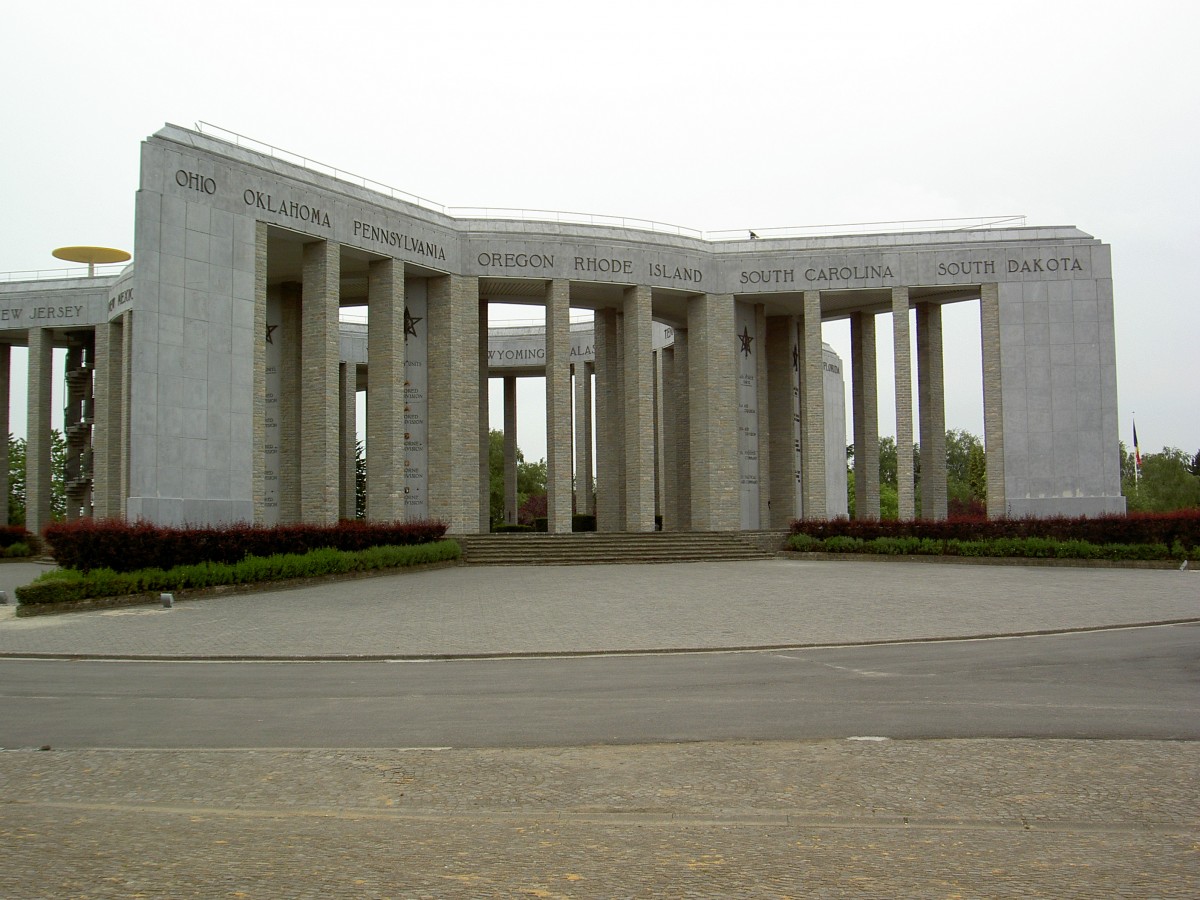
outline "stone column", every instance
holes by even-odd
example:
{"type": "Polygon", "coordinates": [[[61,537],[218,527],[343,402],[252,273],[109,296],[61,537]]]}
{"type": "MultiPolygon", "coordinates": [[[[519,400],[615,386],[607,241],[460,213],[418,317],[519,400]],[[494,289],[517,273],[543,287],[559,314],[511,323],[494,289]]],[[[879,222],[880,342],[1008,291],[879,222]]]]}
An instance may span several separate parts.
{"type": "Polygon", "coordinates": [[[480,297],[478,309],[478,343],[479,399],[478,414],[479,516],[478,527],[481,534],[489,533],[491,529],[490,498],[490,433],[489,390],[488,324],[489,314],[488,301],[480,297]]]}
{"type": "Polygon", "coordinates": [[[30,328],[28,334],[28,370],[26,472],[26,529],[37,536],[52,520],[51,400],[53,331],[46,328],[30,328]]]}
{"type": "Polygon", "coordinates": [[[356,432],[357,368],[354,363],[339,363],[339,460],[340,482],[339,515],[341,519],[352,520],[357,517],[357,436],[356,432]]]}
{"type": "Polygon", "coordinates": [[[662,477],[662,468],[665,464],[662,460],[662,412],[662,350],[654,350],[654,376],[650,381],[654,386],[654,508],[655,528],[665,527],[666,515],[666,503],[664,481],[662,477]]]}
{"type": "Polygon", "coordinates": [[[134,313],[132,310],[120,315],[120,332],[121,338],[119,390],[121,399],[119,431],[120,437],[117,455],[117,470],[119,474],[118,493],[119,508],[116,514],[124,518],[128,513],[128,500],[131,492],[130,469],[132,418],[132,405],[134,322],[134,313]]]}
{"type": "Polygon", "coordinates": [[[737,414],[737,368],[735,354],[734,303],[732,295],[704,294],[688,300],[688,376],[692,529],[703,531],[737,531],[740,527],[740,509],[738,485],[737,414]]]}
{"type": "Polygon", "coordinates": [[[592,472],[592,402],[590,364],[585,362],[574,363],[574,379],[575,503],[576,511],[582,515],[594,515],[592,472]]]}
{"type": "Polygon", "coordinates": [[[9,482],[9,458],[11,366],[11,347],[4,343],[0,348],[0,508],[0,526],[9,524],[8,510],[9,482]]]}
{"type": "Polygon", "coordinates": [[[827,504],[824,411],[824,370],[820,291],[804,291],[803,342],[802,346],[804,386],[803,403],[806,411],[803,435],[802,464],[805,489],[804,518],[822,520],[827,517],[827,504]]]}
{"type": "MultiPolygon", "coordinates": [[[[267,334],[268,266],[268,229],[265,223],[257,222],[255,226],[255,241],[253,329],[254,343],[252,408],[253,412],[252,516],[254,525],[263,526],[266,520],[267,468],[267,361],[266,338],[267,334]]],[[[100,355],[100,348],[97,342],[97,359],[100,355]]]]}
{"type": "Polygon", "coordinates": [[[917,323],[918,407],[920,443],[922,519],[941,520],[947,518],[947,474],[942,325],[941,305],[927,303],[917,304],[917,323]]]}
{"type": "Polygon", "coordinates": [[[1004,459],[1004,439],[1000,341],[999,286],[995,283],[981,285],[980,309],[983,376],[984,437],[987,474],[987,512],[989,518],[1004,518],[1007,514],[1004,459]]]}
{"type": "Polygon", "coordinates": [[[672,345],[661,350],[662,386],[661,400],[662,438],[662,468],[660,484],[662,496],[662,526],[664,531],[680,531],[678,516],[678,440],[675,400],[677,395],[676,380],[675,349],[672,345]]]}
{"type": "Polygon", "coordinates": [[[909,288],[897,287],[892,289],[892,300],[896,417],[898,517],[901,521],[915,519],[915,492],[913,458],[913,431],[910,334],[909,321],[909,288]]]}
{"type": "Polygon", "coordinates": [[[280,324],[276,338],[281,344],[280,354],[279,433],[279,524],[292,524],[301,522],[301,470],[300,457],[302,442],[301,350],[302,340],[302,285],[297,282],[287,282],[280,285],[280,324]]]}
{"type": "Polygon", "coordinates": [[[300,519],[307,524],[335,524],[339,514],[339,409],[338,374],[339,358],[340,245],[325,240],[304,244],[301,338],[302,348],[301,361],[300,519]]]}
{"type": "Polygon", "coordinates": [[[625,530],[632,532],[646,532],[655,530],[653,379],[652,356],[653,332],[650,287],[636,286],[625,290],[623,347],[624,353],[625,521],[625,530]]]}
{"type": "Polygon", "coordinates": [[[450,533],[464,534],[477,533],[481,519],[480,503],[479,426],[479,301],[478,278],[451,275],[429,279],[428,316],[429,500],[430,516],[448,523],[450,533]]]}
{"type": "Polygon", "coordinates": [[[759,518],[755,527],[759,529],[768,528],[773,509],[771,501],[772,496],[770,475],[771,469],[771,421],[769,415],[769,391],[767,345],[767,320],[764,304],[755,304],[755,333],[759,338],[755,352],[756,371],[757,455],[759,498],[759,518]]]}
{"type": "Polygon", "coordinates": [[[545,360],[547,471],[547,529],[549,533],[570,533],[572,529],[572,473],[570,339],[569,316],[569,281],[556,279],[547,283],[545,314],[546,351],[545,360]]]}
{"type": "Polygon", "coordinates": [[[517,523],[518,510],[517,425],[517,380],[515,376],[505,376],[503,380],[504,390],[504,441],[503,445],[504,461],[504,522],[510,525],[517,523]]]}
{"type": "Polygon", "coordinates": [[[367,516],[369,520],[381,522],[400,521],[404,519],[404,419],[406,371],[405,367],[404,282],[404,264],[398,260],[387,259],[370,262],[368,270],[368,345],[366,442],[367,460],[367,516]]]}
{"type": "Polygon", "coordinates": [[[794,517],[796,502],[795,408],[793,346],[792,336],[796,327],[796,319],[792,315],[766,318],[765,363],[766,367],[767,399],[765,406],[768,437],[769,457],[765,480],[768,484],[771,502],[766,526],[773,529],[787,528],[794,517]]]}
{"type": "Polygon", "coordinates": [[[674,431],[672,447],[674,453],[673,476],[673,497],[674,523],[672,530],[687,531],[692,529],[691,445],[688,331],[683,328],[675,328],[673,338],[673,378],[669,389],[670,417],[674,431]]]}
{"type": "Polygon", "coordinates": [[[871,312],[855,312],[851,319],[852,390],[854,441],[855,519],[878,520],[880,515],[880,492],[877,371],[875,314],[871,312]]]}
{"type": "Polygon", "coordinates": [[[623,450],[617,393],[620,383],[617,348],[617,314],[615,309],[606,308],[595,311],[594,319],[596,387],[596,496],[597,531],[618,532],[622,527],[620,494],[624,491],[620,475],[623,450]]]}
{"type": "Polygon", "coordinates": [[[92,514],[97,518],[121,518],[125,513],[125,506],[121,491],[121,435],[125,427],[125,397],[121,390],[124,365],[121,318],[96,326],[96,371],[95,376],[96,426],[92,439],[92,461],[95,467],[92,485],[92,514]]]}

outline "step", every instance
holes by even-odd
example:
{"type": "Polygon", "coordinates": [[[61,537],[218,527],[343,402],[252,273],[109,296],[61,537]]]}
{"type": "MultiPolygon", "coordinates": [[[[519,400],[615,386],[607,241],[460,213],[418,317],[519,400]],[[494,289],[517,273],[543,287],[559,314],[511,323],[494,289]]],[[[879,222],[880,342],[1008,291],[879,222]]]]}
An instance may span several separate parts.
{"type": "Polygon", "coordinates": [[[753,560],[771,558],[783,544],[784,532],[697,532],[593,533],[564,534],[520,533],[456,536],[463,549],[463,562],[472,565],[543,565],[665,563],[675,562],[753,560]]]}

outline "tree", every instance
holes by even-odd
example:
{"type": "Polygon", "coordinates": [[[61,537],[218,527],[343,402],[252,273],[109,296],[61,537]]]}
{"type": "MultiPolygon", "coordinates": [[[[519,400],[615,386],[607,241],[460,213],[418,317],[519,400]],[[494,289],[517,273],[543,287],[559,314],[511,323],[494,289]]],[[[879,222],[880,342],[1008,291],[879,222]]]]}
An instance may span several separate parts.
{"type": "MultiPolygon", "coordinates": [[[[489,504],[491,521],[495,523],[504,521],[504,436],[502,431],[492,429],[489,433],[489,504]]],[[[520,511],[529,498],[546,494],[547,464],[544,459],[534,463],[527,463],[523,454],[518,447],[517,452],[517,506],[520,511]]]]}
{"type": "MultiPolygon", "coordinates": [[[[17,438],[9,434],[9,486],[8,507],[10,524],[23,525],[26,519],[26,469],[27,443],[25,438],[17,438]]],[[[66,441],[62,432],[54,428],[51,432],[51,513],[53,521],[62,521],[66,514],[65,471],[66,463],[66,441]]]]}
{"type": "Polygon", "coordinates": [[[980,516],[986,514],[986,457],[981,439],[977,436],[963,430],[951,430],[946,432],[947,468],[947,488],[948,512],[952,515],[965,515],[980,516]]]}
{"type": "Polygon", "coordinates": [[[1161,452],[1143,455],[1140,475],[1135,476],[1136,461],[1121,443],[1120,449],[1121,457],[1122,487],[1129,511],[1148,512],[1163,512],[1179,509],[1200,507],[1200,477],[1193,473],[1197,459],[1188,453],[1177,448],[1165,447],[1161,452]]]}
{"type": "MultiPolygon", "coordinates": [[[[946,435],[948,505],[951,515],[986,515],[986,455],[980,438],[966,431],[948,430],[946,435]]],[[[894,519],[898,517],[898,469],[896,440],[889,435],[879,441],[880,465],[880,514],[882,519],[894,519]]],[[[849,514],[855,516],[855,507],[853,463],[855,452],[854,444],[847,445],[849,514]]],[[[921,473],[919,445],[914,445],[914,499],[918,517],[921,511],[920,484],[921,473]]]]}

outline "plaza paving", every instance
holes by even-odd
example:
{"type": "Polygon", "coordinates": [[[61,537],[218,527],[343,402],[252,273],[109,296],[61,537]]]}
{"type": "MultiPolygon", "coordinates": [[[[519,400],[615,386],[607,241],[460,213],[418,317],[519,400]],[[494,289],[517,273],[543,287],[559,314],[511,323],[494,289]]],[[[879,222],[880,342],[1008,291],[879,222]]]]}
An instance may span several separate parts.
{"type": "MultiPolygon", "coordinates": [[[[1200,894],[1200,757],[1193,743],[1140,741],[844,741],[527,748],[523,749],[170,751],[129,749],[0,752],[0,897],[908,897],[1193,897],[1200,894]]],[[[69,655],[307,657],[532,653],[856,642],[1086,628],[1200,617],[1200,578],[1191,572],[775,561],[681,566],[451,569],[146,608],[24,619],[0,617],[0,653],[69,655]]]]}
{"type": "MultiPolygon", "coordinates": [[[[767,561],[611,566],[457,567],[178,602],[173,609],[150,606],[17,619],[0,606],[0,654],[200,658],[369,658],[733,648],[923,639],[1035,632],[1200,618],[1200,573],[1189,571],[818,561],[782,558],[767,561]]],[[[30,564],[0,566],[0,587],[8,590],[39,571],[30,564]]]]}

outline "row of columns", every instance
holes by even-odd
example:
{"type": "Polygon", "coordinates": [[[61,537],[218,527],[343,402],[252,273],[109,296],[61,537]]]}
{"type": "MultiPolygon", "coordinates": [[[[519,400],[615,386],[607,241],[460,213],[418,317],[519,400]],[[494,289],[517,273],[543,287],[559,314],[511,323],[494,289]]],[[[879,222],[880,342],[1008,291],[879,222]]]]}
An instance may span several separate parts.
{"type": "MultiPolygon", "coordinates": [[[[282,359],[279,396],[279,517],[281,522],[331,523],[356,516],[355,368],[339,362],[340,246],[332,241],[304,244],[301,282],[280,285],[282,359]]],[[[481,467],[475,454],[462,452],[486,441],[486,391],[481,389],[481,370],[486,379],[486,313],[481,321],[477,278],[450,275],[428,278],[428,368],[438,374],[428,382],[428,506],[430,516],[447,522],[454,533],[473,533],[486,523],[486,453],[481,467]]],[[[370,262],[368,272],[367,443],[367,517],[380,522],[405,519],[405,433],[404,262],[387,259],[370,262]]],[[[265,430],[255,428],[256,486],[265,482],[265,430]]],[[[268,286],[261,270],[256,289],[256,320],[264,323],[268,286]]],[[[266,391],[266,354],[255,354],[256,394],[266,391]]],[[[256,518],[263,518],[263,492],[256,487],[256,518]]],[[[265,248],[267,234],[261,229],[258,242],[265,248]]],[[[258,263],[265,272],[265,250],[258,263]]]]}
{"type": "MultiPolygon", "coordinates": [[[[688,328],[675,330],[673,345],[656,355],[650,349],[649,289],[628,288],[621,308],[607,307],[595,312],[597,526],[601,530],[652,530],[657,511],[668,529],[724,529],[740,527],[730,514],[738,504],[733,388],[734,359],[732,297],[700,296],[689,301],[688,328]]],[[[765,350],[758,356],[761,432],[759,455],[761,520],[766,527],[783,528],[797,514],[816,519],[827,517],[824,408],[824,365],[819,291],[803,294],[803,315],[766,318],[759,306],[758,334],[765,334],[765,350]],[[796,449],[806,462],[796,482],[796,449]],[[792,370],[798,370],[799,404],[793,388],[792,370]]],[[[574,426],[575,501],[578,512],[591,513],[591,373],[569,365],[568,283],[551,281],[547,288],[546,336],[548,525],[550,532],[571,530],[572,422],[574,426]],[[569,387],[575,374],[575,413],[572,418],[569,387]]],[[[940,305],[916,304],[916,328],[923,515],[943,519],[947,512],[943,357],[940,305]]],[[[851,361],[855,458],[856,516],[871,519],[881,515],[875,313],[859,312],[851,315],[851,361]]],[[[908,288],[892,291],[899,511],[903,518],[915,515],[914,430],[908,288]]],[[[516,378],[504,378],[505,521],[516,520],[516,378]]]]}
{"type": "MultiPolygon", "coordinates": [[[[130,350],[125,337],[129,312],[109,322],[96,326],[88,346],[75,342],[67,349],[64,439],[67,443],[64,480],[67,521],[88,515],[98,518],[123,517],[128,484],[128,435],[127,420],[130,350]]],[[[54,332],[48,328],[32,328],[28,330],[27,409],[25,528],[36,534],[52,521],[52,400],[54,332]]],[[[10,402],[11,398],[11,345],[0,345],[0,437],[0,496],[5,498],[0,510],[0,523],[8,523],[10,402]]]]}
{"type": "MultiPolygon", "coordinates": [[[[600,309],[595,317],[597,450],[597,526],[602,530],[650,531],[659,507],[673,527],[716,531],[739,527],[736,401],[732,296],[701,295],[688,302],[688,327],[680,330],[659,371],[653,366],[651,289],[637,285],[626,290],[621,307],[600,309]],[[671,399],[670,412],[657,419],[655,401],[660,377],[671,399]],[[669,485],[655,475],[658,465],[669,474],[669,485]]],[[[283,287],[282,331],[295,360],[281,372],[281,521],[329,521],[354,515],[353,372],[338,366],[337,323],[340,247],[327,241],[305,245],[302,284],[283,287]]],[[[488,527],[486,371],[486,304],[478,301],[478,279],[444,276],[428,280],[429,370],[439,375],[429,381],[429,511],[460,533],[488,527]],[[478,467],[461,448],[479,445],[478,467]]],[[[403,262],[383,259],[370,264],[368,295],[368,404],[367,515],[382,520],[403,518],[404,444],[403,262]]],[[[590,474],[589,378],[577,378],[581,410],[573,442],[568,281],[555,279],[546,286],[546,346],[548,527],[557,533],[571,530],[573,465],[590,474]]],[[[824,516],[823,375],[818,292],[805,296],[804,359],[805,458],[811,461],[803,490],[808,515],[824,516]]],[[[515,383],[507,382],[506,458],[515,458],[515,383]]],[[[506,465],[506,511],[515,514],[515,465],[506,465]]],[[[587,512],[593,492],[585,485],[574,485],[587,512]]],[[[790,505],[783,503],[775,517],[782,518],[790,505]]],[[[773,495],[764,483],[763,500],[773,495]]]]}
{"type": "MultiPolygon", "coordinates": [[[[674,345],[655,355],[650,287],[628,287],[619,305],[595,312],[595,396],[588,365],[570,363],[570,282],[555,279],[546,285],[546,365],[548,517],[551,532],[570,531],[572,512],[595,513],[600,530],[653,531],[658,511],[669,529],[726,530],[740,528],[734,299],[729,295],[698,295],[688,300],[686,328],[676,329],[674,345]],[[590,485],[593,407],[596,421],[596,491],[590,485]]],[[[330,241],[305,244],[301,283],[281,286],[282,327],[291,355],[281,370],[281,521],[330,522],[355,516],[355,369],[339,361],[340,247],[330,241]]],[[[486,302],[479,299],[477,278],[448,275],[428,279],[429,412],[429,512],[461,534],[488,528],[486,302]],[[478,458],[462,449],[478,446],[478,458]]],[[[766,336],[758,359],[762,522],[780,528],[798,507],[809,518],[825,517],[824,375],[819,291],[804,292],[801,316],[758,317],[758,334],[766,336]],[[797,416],[804,477],[797,483],[795,465],[797,416]],[[793,394],[792,367],[798,368],[799,404],[793,394]]],[[[404,519],[404,263],[380,259],[369,266],[367,511],[372,520],[404,519]]],[[[93,504],[96,517],[122,516],[128,494],[130,341],[128,313],[95,329],[94,366],[93,504]]],[[[943,518],[946,510],[944,383],[940,306],[917,304],[917,343],[923,513],[943,518]]],[[[856,500],[858,517],[879,516],[875,314],[854,313],[851,324],[856,500]]],[[[50,395],[53,334],[29,329],[27,522],[32,531],[50,522],[50,395]]],[[[903,519],[915,513],[908,288],[895,288],[891,297],[895,362],[899,512],[903,519]]],[[[989,504],[1003,499],[999,391],[998,302],[996,285],[984,285],[981,299],[989,504]]],[[[516,461],[515,379],[505,379],[505,457],[516,461]]],[[[256,320],[266,321],[266,228],[261,228],[256,320]]],[[[516,465],[505,465],[506,516],[515,516],[516,465]]],[[[7,398],[10,348],[0,344],[0,397],[7,398]]],[[[256,352],[256,403],[265,383],[265,355],[256,352]]],[[[256,429],[256,467],[264,466],[262,429],[256,429]]],[[[7,432],[8,403],[3,401],[1,426],[7,432]]]]}

